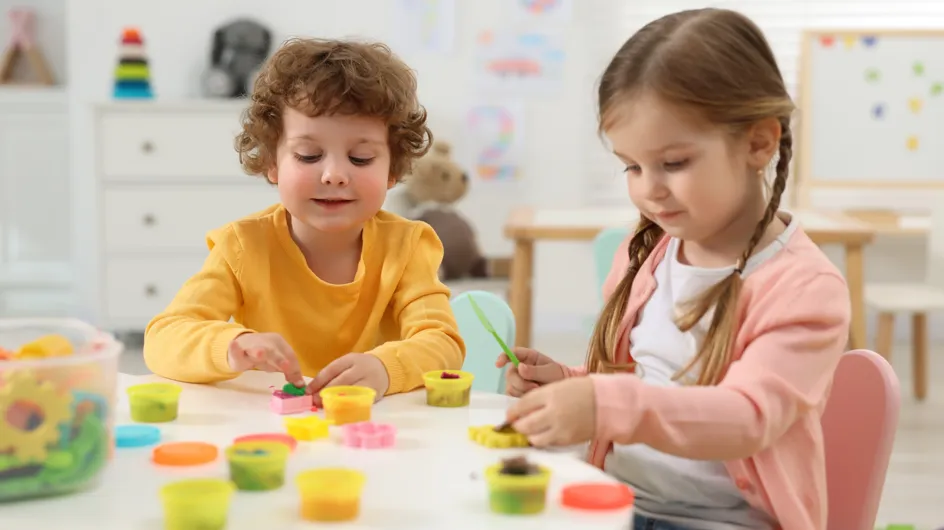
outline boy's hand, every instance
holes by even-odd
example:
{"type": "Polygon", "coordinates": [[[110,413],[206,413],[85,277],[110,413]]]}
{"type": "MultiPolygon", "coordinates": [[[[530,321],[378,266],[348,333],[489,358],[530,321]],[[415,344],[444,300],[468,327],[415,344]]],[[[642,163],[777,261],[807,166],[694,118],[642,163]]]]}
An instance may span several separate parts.
{"type": "MultiPolygon", "coordinates": [[[[559,363],[535,350],[528,348],[517,347],[512,350],[520,362],[518,366],[509,366],[506,372],[506,393],[515,397],[519,397],[532,390],[549,383],[564,379],[564,368],[559,363]]],[[[496,362],[496,367],[500,368],[511,362],[506,353],[501,353],[496,362]]]]}
{"type": "Polygon", "coordinates": [[[275,333],[255,333],[251,332],[238,335],[230,344],[228,350],[228,359],[231,370],[240,372],[252,369],[256,369],[269,372],[280,372],[284,374],[287,382],[299,387],[305,385],[296,354],[285,340],[279,335],[275,333]]]}
{"type": "Polygon", "coordinates": [[[592,378],[587,377],[567,379],[538,388],[528,393],[510,407],[505,417],[515,430],[527,436],[530,443],[536,447],[565,446],[589,441],[594,436],[596,425],[595,395],[592,378]]]}
{"type": "Polygon", "coordinates": [[[359,353],[349,353],[335,360],[322,369],[308,385],[308,392],[314,395],[314,404],[319,407],[323,406],[318,392],[325,387],[350,385],[373,388],[376,392],[375,402],[383,397],[389,386],[389,377],[382,361],[374,355],[359,353]]]}

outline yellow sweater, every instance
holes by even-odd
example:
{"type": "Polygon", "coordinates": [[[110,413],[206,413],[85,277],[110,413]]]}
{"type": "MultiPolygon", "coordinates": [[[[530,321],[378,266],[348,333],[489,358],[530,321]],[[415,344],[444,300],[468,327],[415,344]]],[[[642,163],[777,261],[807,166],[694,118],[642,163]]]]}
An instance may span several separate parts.
{"type": "Polygon", "coordinates": [[[466,351],[449,303],[449,289],[437,279],[443,252],[442,244],[430,226],[381,211],[363,228],[362,254],[353,283],[335,286],[319,279],[308,267],[303,255],[290,236],[285,208],[277,205],[208,233],[209,254],[201,270],[185,283],[166,310],[152,319],[145,331],[144,356],[147,366],[158,375],[183,382],[208,383],[237,377],[228,364],[228,344],[239,334],[248,331],[280,333],[298,355],[303,375],[311,377],[336,358],[355,351],[376,355],[385,365],[390,381],[388,395],[422,387],[422,373],[435,369],[461,369],[466,351]]]}

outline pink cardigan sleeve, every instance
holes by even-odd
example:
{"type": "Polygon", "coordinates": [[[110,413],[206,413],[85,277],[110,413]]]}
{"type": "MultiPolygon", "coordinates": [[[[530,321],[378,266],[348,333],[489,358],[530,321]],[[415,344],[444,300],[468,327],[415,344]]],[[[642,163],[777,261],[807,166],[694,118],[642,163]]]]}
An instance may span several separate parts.
{"type": "Polygon", "coordinates": [[[777,439],[802,415],[820,404],[830,387],[834,371],[847,343],[851,317],[848,288],[840,275],[826,272],[815,275],[792,274],[773,285],[752,305],[750,319],[756,328],[739,359],[732,364],[722,382],[716,386],[660,387],[647,385],[632,374],[593,375],[597,408],[596,436],[621,444],[644,443],[662,452],[690,459],[723,460],[746,458],[764,449],[777,439]]]}
{"type": "MultiPolygon", "coordinates": [[[[609,272],[603,286],[602,293],[604,301],[608,299],[624,276],[629,262],[628,255],[628,247],[631,236],[630,234],[619,246],[616,252],[609,272]]],[[[573,367],[563,366],[565,377],[569,377],[584,376],[588,374],[585,366],[577,366],[573,367]]]]}

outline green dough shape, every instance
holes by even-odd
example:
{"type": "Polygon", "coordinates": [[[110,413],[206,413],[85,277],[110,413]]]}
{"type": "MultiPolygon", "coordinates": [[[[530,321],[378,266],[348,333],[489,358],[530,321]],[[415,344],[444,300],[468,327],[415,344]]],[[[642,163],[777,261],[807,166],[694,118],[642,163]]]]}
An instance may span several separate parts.
{"type": "Polygon", "coordinates": [[[286,383],[282,388],[282,392],[290,395],[297,396],[301,396],[305,395],[305,387],[297,387],[290,383],[286,383]]]}

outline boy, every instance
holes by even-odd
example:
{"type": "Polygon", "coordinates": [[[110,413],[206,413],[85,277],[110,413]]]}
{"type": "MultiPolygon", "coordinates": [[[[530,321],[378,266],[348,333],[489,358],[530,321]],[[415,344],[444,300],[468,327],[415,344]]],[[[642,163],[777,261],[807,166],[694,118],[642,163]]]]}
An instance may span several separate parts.
{"type": "Polygon", "coordinates": [[[148,367],[158,375],[185,382],[204,383],[233,378],[249,368],[283,373],[296,387],[305,385],[302,375],[312,377],[307,390],[316,394],[324,386],[357,385],[375,388],[378,397],[420,388],[424,371],[461,368],[466,351],[449,304],[449,291],[437,277],[443,253],[442,244],[430,227],[380,210],[387,192],[429,148],[432,138],[423,108],[417,101],[415,76],[385,45],[299,38],[286,43],[268,61],[258,77],[235,144],[246,173],[262,176],[278,188],[281,203],[208,233],[209,254],[201,271],[187,281],[164,312],[154,317],[145,331],[144,356],[148,367]]]}

